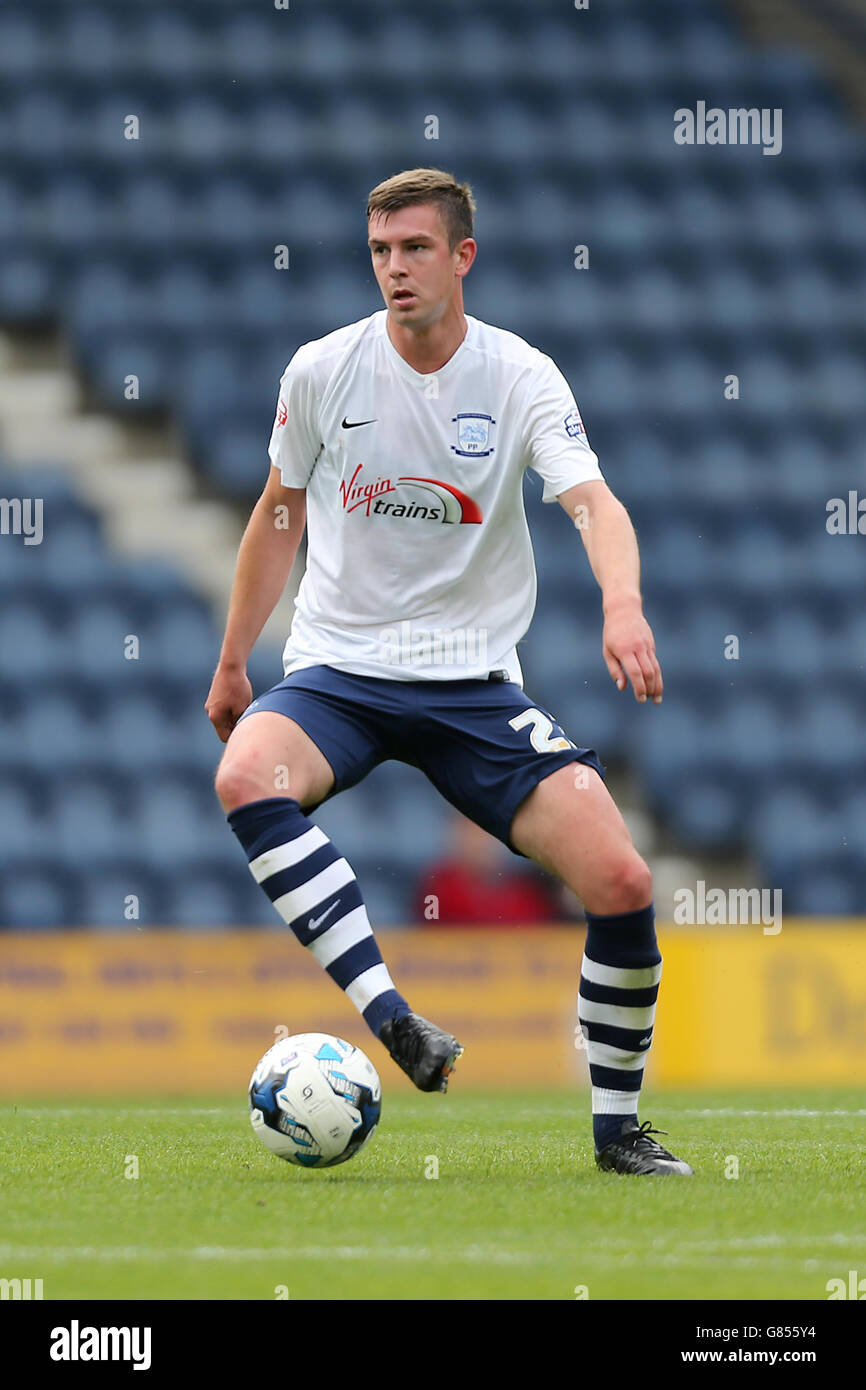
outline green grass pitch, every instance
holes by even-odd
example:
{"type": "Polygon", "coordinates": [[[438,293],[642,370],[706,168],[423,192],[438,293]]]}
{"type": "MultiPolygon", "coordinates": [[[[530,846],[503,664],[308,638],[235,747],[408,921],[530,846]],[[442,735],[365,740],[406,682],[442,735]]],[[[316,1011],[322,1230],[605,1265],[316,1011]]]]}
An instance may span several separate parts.
{"type": "Polygon", "coordinates": [[[243,1100],[6,1103],[0,1116],[0,1278],[43,1278],[44,1299],[510,1299],[573,1300],[583,1288],[590,1299],[826,1299],[827,1279],[866,1271],[866,1180],[862,1163],[863,1093],[837,1090],[658,1093],[643,1106],[642,1116],[670,1133],[669,1147],[692,1162],[696,1178],[639,1178],[600,1174],[593,1165],[586,1094],[474,1094],[460,1089],[458,1077],[449,1096],[385,1095],[381,1127],[359,1157],[332,1170],[310,1172],[287,1164],[263,1150],[250,1129],[243,1100]]]}

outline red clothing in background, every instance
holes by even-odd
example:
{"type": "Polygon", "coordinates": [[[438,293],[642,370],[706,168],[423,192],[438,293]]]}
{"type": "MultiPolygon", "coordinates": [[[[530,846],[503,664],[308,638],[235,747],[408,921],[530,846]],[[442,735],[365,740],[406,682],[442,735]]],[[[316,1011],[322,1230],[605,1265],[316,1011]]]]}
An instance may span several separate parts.
{"type": "Polygon", "coordinates": [[[416,906],[417,920],[429,926],[467,925],[496,927],[559,922],[563,918],[557,902],[541,881],[526,873],[507,873],[486,878],[479,876],[478,871],[451,860],[443,860],[433,866],[418,884],[416,906]],[[438,899],[438,916],[433,915],[425,899],[432,896],[438,899]]]}

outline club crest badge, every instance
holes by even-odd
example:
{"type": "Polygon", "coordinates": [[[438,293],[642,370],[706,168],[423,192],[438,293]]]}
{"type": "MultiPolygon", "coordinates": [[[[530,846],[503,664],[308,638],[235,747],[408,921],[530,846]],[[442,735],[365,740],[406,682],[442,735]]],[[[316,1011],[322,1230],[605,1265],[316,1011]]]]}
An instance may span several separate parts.
{"type": "Polygon", "coordinates": [[[490,442],[491,429],[496,423],[489,415],[480,413],[460,413],[451,420],[457,425],[457,444],[450,447],[457,455],[467,457],[487,457],[495,451],[494,447],[490,442]]]}

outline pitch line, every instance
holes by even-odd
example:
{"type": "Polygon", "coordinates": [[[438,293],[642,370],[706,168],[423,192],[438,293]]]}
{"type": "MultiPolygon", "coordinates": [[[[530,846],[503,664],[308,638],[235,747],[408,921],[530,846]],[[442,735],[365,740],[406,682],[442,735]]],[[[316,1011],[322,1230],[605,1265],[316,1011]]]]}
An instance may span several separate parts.
{"type": "MultiPolygon", "coordinates": [[[[866,1247],[866,1234],[827,1233],[819,1235],[782,1236],[771,1234],[676,1243],[676,1249],[665,1249],[665,1238],[658,1238],[649,1245],[594,1251],[575,1248],[569,1254],[564,1251],[511,1251],[475,1245],[456,1249],[433,1249],[428,1247],[315,1245],[285,1249],[265,1247],[201,1246],[183,1248],[139,1246],[98,1247],[94,1246],[53,1247],[0,1244],[0,1260],[21,1262],[88,1260],[103,1262],[187,1260],[203,1262],[285,1260],[290,1252],[292,1259],[359,1261],[378,1259],[476,1264],[482,1263],[517,1266],[555,1264],[572,1257],[582,1264],[644,1264],[691,1265],[712,1262],[741,1265],[791,1264],[782,1252],[801,1248],[810,1253],[825,1249],[824,1260],[831,1259],[827,1246],[837,1250],[854,1246],[866,1247]]],[[[615,1237],[607,1243],[616,1247],[615,1237]]]]}
{"type": "MultiPolygon", "coordinates": [[[[48,1114],[72,1118],[78,1115],[193,1116],[233,1115],[244,1112],[244,1104],[210,1107],[194,1107],[136,1106],[116,1107],[110,1104],[65,1107],[19,1105],[11,1098],[1,1108],[25,1115],[48,1114]]],[[[856,1118],[866,1117],[866,1108],[854,1109],[816,1109],[796,1108],[754,1109],[730,1107],[677,1109],[675,1114],[697,1117],[749,1117],[772,1118],[780,1117],[803,1118],[849,1117],[856,1118]]],[[[517,1119],[557,1118],[556,1112],[541,1108],[519,1111],[517,1119]]],[[[664,1109],[663,1094],[656,1109],[664,1109]]]]}
{"type": "Polygon", "coordinates": [[[74,1117],[80,1115],[131,1116],[206,1116],[240,1114],[244,1114],[244,1105],[216,1107],[149,1107],[145,1106],[125,1107],[117,1107],[107,1104],[100,1106],[80,1106],[65,1108],[46,1106],[39,1107],[18,1105],[13,1101],[5,1108],[14,1109],[18,1114],[31,1115],[43,1115],[47,1113],[53,1116],[74,1117]]]}
{"type": "MultiPolygon", "coordinates": [[[[701,1117],[721,1116],[734,1117],[758,1117],[825,1118],[834,1116],[847,1117],[866,1117],[866,1109],[847,1110],[843,1109],[827,1109],[823,1110],[798,1108],[762,1109],[746,1109],[730,1107],[689,1109],[678,1110],[676,1114],[701,1117]]],[[[663,1106],[656,1107],[661,1110],[663,1106]]]]}
{"type": "Polygon", "coordinates": [[[287,1249],[210,1246],[182,1248],[160,1248],[140,1246],[108,1247],[66,1247],[2,1245],[0,1249],[0,1261],[47,1261],[91,1260],[100,1261],[176,1261],[186,1259],[200,1261],[241,1261],[319,1259],[352,1261],[376,1259],[437,1262],[490,1263],[507,1265],[548,1264],[555,1258],[549,1252],[508,1251],[474,1246],[456,1250],[434,1250],[429,1248],[389,1246],[384,1247],[321,1245],[287,1249]]]}

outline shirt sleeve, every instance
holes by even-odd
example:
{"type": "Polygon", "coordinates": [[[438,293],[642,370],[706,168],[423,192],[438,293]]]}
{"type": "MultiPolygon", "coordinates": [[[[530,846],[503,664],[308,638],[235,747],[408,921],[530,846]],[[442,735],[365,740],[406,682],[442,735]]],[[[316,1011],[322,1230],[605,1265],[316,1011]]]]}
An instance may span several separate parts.
{"type": "Polygon", "coordinates": [[[525,444],[527,465],[539,474],[544,483],[543,502],[554,502],[562,492],[574,485],[603,477],[596,454],[591,450],[579,411],[565,378],[548,356],[540,354],[540,363],[528,379],[528,396],[525,409],[525,444]]]}
{"type": "Polygon", "coordinates": [[[272,465],[279,468],[283,485],[290,488],[303,488],[307,486],[321,447],[315,386],[311,366],[304,360],[303,349],[299,349],[289,363],[281,379],[276,413],[268,450],[272,465]]]}

